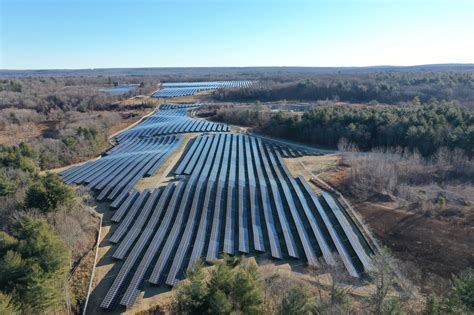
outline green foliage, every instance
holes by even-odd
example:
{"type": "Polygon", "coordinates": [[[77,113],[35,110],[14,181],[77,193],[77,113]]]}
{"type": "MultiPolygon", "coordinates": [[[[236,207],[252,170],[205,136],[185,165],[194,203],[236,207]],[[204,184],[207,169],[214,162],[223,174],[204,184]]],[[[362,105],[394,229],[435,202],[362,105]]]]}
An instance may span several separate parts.
{"type": "Polygon", "coordinates": [[[457,303],[462,305],[470,312],[474,312],[474,270],[471,269],[464,272],[459,276],[455,276],[453,279],[453,297],[457,303]]]}
{"type": "Polygon", "coordinates": [[[77,143],[76,139],[73,137],[69,136],[62,139],[63,144],[68,148],[71,149],[75,147],[77,143]]]}
{"type": "Polygon", "coordinates": [[[220,261],[216,263],[215,269],[211,271],[208,278],[202,268],[202,264],[198,264],[188,275],[188,280],[179,287],[176,297],[176,309],[179,313],[194,314],[230,314],[234,313],[251,314],[260,314],[263,301],[263,292],[260,283],[258,271],[255,265],[240,265],[234,268],[236,261],[232,259],[226,258],[225,261],[220,261]]]}
{"type": "Polygon", "coordinates": [[[399,315],[404,314],[402,311],[402,306],[400,302],[400,300],[392,298],[390,299],[386,299],[382,304],[382,308],[380,314],[389,315],[399,315]]]}
{"type": "Polygon", "coordinates": [[[233,286],[230,295],[232,297],[234,309],[236,309],[245,314],[259,314],[263,300],[263,292],[260,283],[258,271],[256,265],[246,265],[240,267],[235,274],[233,280],[233,286]]]}
{"type": "Polygon", "coordinates": [[[444,296],[433,294],[428,297],[425,309],[423,314],[430,315],[453,314],[470,314],[474,313],[474,270],[468,269],[459,275],[453,277],[451,291],[447,292],[444,296]]]}
{"type": "Polygon", "coordinates": [[[61,204],[67,207],[71,207],[75,198],[74,191],[62,182],[58,175],[49,172],[46,176],[38,178],[30,188],[28,189],[25,203],[27,207],[40,209],[44,213],[50,212],[56,210],[61,204]]]}
{"type": "Polygon", "coordinates": [[[424,312],[425,315],[443,315],[444,313],[442,309],[442,302],[440,298],[435,294],[431,294],[428,298],[426,304],[424,312]]]}
{"type": "Polygon", "coordinates": [[[9,178],[5,176],[0,174],[0,196],[5,196],[11,194],[15,192],[17,188],[17,184],[12,180],[9,178]]]}
{"type": "Polygon", "coordinates": [[[92,127],[89,128],[85,127],[79,127],[77,132],[79,136],[81,136],[91,141],[96,139],[99,133],[98,130],[92,127]]]}
{"type": "Polygon", "coordinates": [[[31,174],[37,173],[38,169],[37,161],[38,157],[37,153],[36,153],[29,144],[22,143],[18,146],[0,145],[0,166],[6,167],[17,168],[22,170],[31,174]]]}
{"type": "Polygon", "coordinates": [[[8,295],[1,292],[0,293],[0,314],[5,315],[11,315],[18,314],[18,311],[16,306],[13,301],[12,297],[8,295]]]}
{"type": "Polygon", "coordinates": [[[208,286],[205,280],[205,275],[202,269],[202,263],[200,262],[195,265],[193,271],[187,272],[187,283],[179,287],[178,292],[176,299],[177,310],[184,313],[195,314],[203,313],[207,306],[207,302],[209,293],[208,286]]]}
{"type": "Polygon", "coordinates": [[[299,286],[294,287],[290,288],[283,298],[279,306],[278,310],[278,314],[283,315],[297,315],[316,314],[318,313],[316,300],[312,297],[310,295],[304,288],[299,286]]]}
{"type": "Polygon", "coordinates": [[[424,105],[402,107],[394,106],[320,106],[306,112],[301,116],[291,114],[275,113],[264,115],[255,111],[245,111],[239,112],[238,108],[231,110],[220,110],[215,119],[250,126],[266,134],[312,144],[336,147],[339,141],[344,138],[364,150],[379,147],[406,147],[412,150],[417,150],[425,156],[433,154],[442,147],[463,149],[470,157],[474,155],[474,113],[453,102],[443,102],[431,101],[424,105]]]}
{"type": "Polygon", "coordinates": [[[438,199],[438,205],[440,209],[444,209],[446,207],[447,201],[446,197],[442,195],[440,195],[438,199]]]}
{"type": "Polygon", "coordinates": [[[0,291],[11,296],[15,305],[19,305],[22,313],[37,313],[56,309],[61,303],[64,296],[63,291],[66,284],[70,258],[70,251],[45,221],[28,216],[22,216],[11,230],[11,235],[0,231],[0,287],[0,291]]]}

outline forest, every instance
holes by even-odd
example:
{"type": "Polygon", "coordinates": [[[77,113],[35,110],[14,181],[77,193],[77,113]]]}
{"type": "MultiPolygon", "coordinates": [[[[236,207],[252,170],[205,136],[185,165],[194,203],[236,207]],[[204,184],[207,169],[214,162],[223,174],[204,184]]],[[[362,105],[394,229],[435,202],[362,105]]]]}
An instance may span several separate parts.
{"type": "Polygon", "coordinates": [[[81,262],[88,253],[93,244],[97,226],[97,218],[88,214],[87,200],[91,197],[84,192],[76,191],[65,185],[57,175],[52,173],[41,174],[39,154],[28,144],[23,143],[14,146],[0,145],[0,215],[2,219],[0,225],[0,314],[24,314],[45,313],[69,309],[78,309],[84,298],[81,283],[88,280],[75,277],[73,266],[81,262]]]}
{"type": "Polygon", "coordinates": [[[0,143],[14,145],[23,142],[29,143],[39,154],[39,164],[42,169],[51,169],[79,162],[98,155],[110,145],[108,138],[110,130],[128,120],[138,119],[144,111],[150,110],[153,106],[145,102],[138,102],[122,107],[121,102],[141,93],[147,94],[156,89],[159,80],[155,78],[151,79],[131,77],[119,78],[113,77],[28,77],[19,79],[8,79],[0,80],[0,143]],[[97,89],[112,87],[114,83],[121,84],[135,83],[140,85],[138,89],[132,92],[120,95],[101,92],[97,89]]]}
{"type": "Polygon", "coordinates": [[[238,105],[209,107],[216,120],[251,127],[257,132],[305,143],[335,148],[340,140],[344,138],[355,144],[362,150],[366,150],[378,147],[406,147],[412,150],[418,150],[422,155],[427,156],[432,154],[442,147],[453,149],[457,148],[463,150],[470,158],[474,153],[474,115],[471,111],[454,102],[440,102],[433,100],[423,104],[416,96],[409,106],[388,106],[372,105],[350,106],[318,106],[305,112],[301,115],[289,112],[275,112],[253,108],[241,109],[238,105]]]}
{"type": "Polygon", "coordinates": [[[456,100],[467,107],[474,108],[474,72],[419,72],[415,73],[379,72],[380,73],[354,74],[331,74],[280,76],[276,75],[267,77],[251,88],[226,91],[221,91],[214,95],[214,99],[224,101],[276,101],[281,100],[296,101],[306,101],[329,100],[342,101],[354,103],[362,103],[375,102],[389,104],[394,104],[406,102],[410,102],[414,97],[418,96],[422,102],[426,102],[433,98],[440,100],[456,100]]]}

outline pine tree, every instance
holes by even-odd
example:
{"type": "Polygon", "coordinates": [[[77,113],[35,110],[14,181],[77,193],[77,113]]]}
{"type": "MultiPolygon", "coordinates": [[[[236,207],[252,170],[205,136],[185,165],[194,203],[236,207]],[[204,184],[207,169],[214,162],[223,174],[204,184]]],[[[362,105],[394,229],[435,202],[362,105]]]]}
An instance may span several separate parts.
{"type": "Polygon", "coordinates": [[[64,288],[66,284],[69,267],[70,255],[69,249],[45,221],[28,216],[23,216],[12,228],[12,236],[0,231],[0,279],[0,291],[10,295],[16,305],[18,305],[23,313],[44,312],[55,309],[62,303],[64,296],[64,288]]]}

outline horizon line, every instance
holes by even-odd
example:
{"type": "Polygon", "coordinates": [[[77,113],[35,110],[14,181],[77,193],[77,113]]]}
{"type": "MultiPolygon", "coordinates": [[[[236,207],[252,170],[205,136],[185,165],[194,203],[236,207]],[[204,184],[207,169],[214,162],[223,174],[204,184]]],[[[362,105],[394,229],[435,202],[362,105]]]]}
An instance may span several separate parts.
{"type": "Polygon", "coordinates": [[[367,68],[381,68],[385,67],[396,68],[423,67],[422,66],[474,66],[474,62],[470,63],[458,63],[454,62],[452,63],[435,63],[423,64],[401,65],[376,65],[354,66],[280,66],[168,66],[122,67],[108,67],[74,68],[30,68],[18,69],[2,68],[0,71],[66,71],[97,70],[126,69],[203,69],[210,68],[208,69],[231,68],[280,68],[329,68],[335,69],[342,68],[348,69],[367,68]]]}

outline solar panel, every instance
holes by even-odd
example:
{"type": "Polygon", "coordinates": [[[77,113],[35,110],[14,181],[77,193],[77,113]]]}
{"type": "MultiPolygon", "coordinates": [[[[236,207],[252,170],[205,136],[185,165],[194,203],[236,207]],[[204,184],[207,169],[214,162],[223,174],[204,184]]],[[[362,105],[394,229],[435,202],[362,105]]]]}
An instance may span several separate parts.
{"type": "Polygon", "coordinates": [[[186,154],[178,166],[175,171],[176,174],[182,174],[185,168],[189,162],[192,157],[196,154],[199,154],[200,151],[197,151],[197,148],[199,148],[201,142],[206,140],[205,139],[204,137],[198,137],[193,143],[192,145],[186,153],[186,154]]]}
{"type": "Polygon", "coordinates": [[[271,194],[273,198],[273,204],[275,207],[285,242],[289,257],[299,258],[298,249],[297,251],[296,242],[291,232],[291,229],[286,215],[284,210],[280,194],[278,190],[277,184],[274,178],[268,161],[263,149],[260,139],[257,139],[258,148],[260,152],[262,158],[264,169],[268,177],[271,194]]]}
{"type": "MultiPolygon", "coordinates": [[[[283,191],[283,195],[288,206],[291,218],[292,218],[297,231],[298,236],[303,248],[308,264],[312,266],[318,266],[318,264],[315,252],[311,245],[309,237],[304,227],[303,221],[301,219],[297,211],[297,207],[294,201],[289,187],[285,179],[281,173],[278,167],[278,163],[271,152],[267,151],[270,162],[276,175],[281,187],[283,191]]],[[[268,146],[265,148],[268,149],[268,146]]]]}
{"type": "Polygon", "coordinates": [[[227,169],[229,161],[230,134],[226,134],[224,153],[217,183],[217,187],[214,207],[212,225],[209,243],[206,258],[207,261],[211,261],[217,259],[218,255],[219,245],[219,237],[222,218],[223,198],[224,188],[226,181],[227,173],[227,169]]]}
{"type": "Polygon", "coordinates": [[[351,276],[356,277],[360,277],[356,269],[351,260],[350,255],[344,245],[340,237],[335,230],[318,199],[314,192],[311,189],[303,178],[299,177],[299,180],[302,186],[310,197],[312,202],[318,213],[321,217],[333,241],[341,259],[347,270],[351,276]]]}
{"type": "Polygon", "coordinates": [[[326,262],[331,265],[335,265],[335,260],[321,230],[318,225],[317,221],[312,212],[303,192],[300,187],[293,178],[289,172],[286,166],[283,162],[279,153],[275,150],[275,154],[278,160],[278,164],[283,170],[291,186],[294,191],[294,194],[300,203],[303,211],[308,221],[314,236],[315,236],[318,245],[326,262]]]}
{"type": "Polygon", "coordinates": [[[197,182],[205,163],[204,162],[206,159],[211,146],[209,142],[207,142],[203,149],[203,151],[195,168],[192,175],[186,185],[175,222],[162,250],[150,277],[149,282],[156,284],[159,284],[162,278],[162,272],[166,269],[170,253],[175,247],[177,242],[178,242],[182,232],[184,215],[185,210],[189,208],[191,201],[191,197],[195,192],[197,182]]]}
{"type": "Polygon", "coordinates": [[[239,240],[238,249],[239,247],[239,252],[249,253],[249,245],[248,224],[247,203],[246,186],[245,163],[246,159],[244,154],[243,141],[243,135],[237,135],[238,151],[238,213],[239,240]]]}
{"type": "Polygon", "coordinates": [[[257,178],[259,186],[260,195],[264,217],[265,222],[267,229],[270,248],[271,253],[272,257],[281,259],[283,256],[279,239],[276,229],[276,227],[272,212],[268,190],[265,177],[264,176],[260,160],[260,155],[257,149],[256,142],[254,137],[251,137],[251,143],[252,149],[255,166],[257,173],[257,178]]]}
{"type": "Polygon", "coordinates": [[[151,213],[156,201],[157,201],[164,189],[159,188],[152,191],[150,195],[144,206],[139,213],[139,215],[130,230],[129,228],[126,235],[125,235],[123,240],[116,249],[113,255],[114,259],[123,259],[133,243],[136,239],[140,233],[147,220],[150,213],[151,213]]]}
{"type": "Polygon", "coordinates": [[[117,243],[125,234],[132,223],[142,205],[146,201],[150,194],[149,191],[145,191],[140,193],[138,197],[133,204],[129,209],[126,214],[124,218],[117,229],[110,238],[109,242],[113,243],[117,243]]]}
{"type": "Polygon", "coordinates": [[[166,284],[170,285],[174,285],[178,282],[177,275],[182,269],[183,260],[188,251],[192,236],[195,230],[196,222],[196,217],[198,216],[201,209],[198,209],[199,202],[203,195],[203,191],[212,167],[219,138],[217,137],[212,137],[213,142],[208,156],[203,158],[202,162],[204,165],[201,173],[197,181],[190,213],[189,213],[187,222],[175,256],[172,262],[171,267],[166,280],[166,284]]]}
{"type": "Polygon", "coordinates": [[[223,252],[230,254],[234,254],[234,245],[235,223],[235,213],[233,210],[237,208],[234,207],[235,193],[236,168],[237,152],[237,147],[236,143],[237,137],[236,135],[231,135],[230,165],[229,169],[227,185],[226,208],[225,223],[223,252]]]}
{"type": "Polygon", "coordinates": [[[246,159],[247,179],[247,184],[250,203],[250,208],[252,229],[255,250],[261,251],[261,252],[265,251],[264,238],[261,223],[259,202],[258,201],[259,199],[255,177],[254,168],[254,157],[252,153],[248,136],[244,136],[244,142],[246,159]]]}
{"type": "Polygon", "coordinates": [[[225,141],[225,135],[219,135],[219,146],[217,150],[215,160],[207,183],[204,202],[203,203],[201,217],[197,233],[190,258],[188,264],[187,270],[192,268],[197,260],[202,254],[205,246],[205,239],[208,229],[210,223],[210,219],[212,214],[211,201],[211,194],[216,188],[216,181],[219,169],[222,162],[222,155],[224,147],[225,141]]]}
{"type": "Polygon", "coordinates": [[[360,243],[358,238],[355,234],[350,224],[345,216],[330,194],[326,192],[322,192],[322,196],[331,209],[340,225],[344,231],[351,245],[355,251],[358,257],[366,270],[372,270],[373,268],[371,261],[364,249],[360,243]]]}

